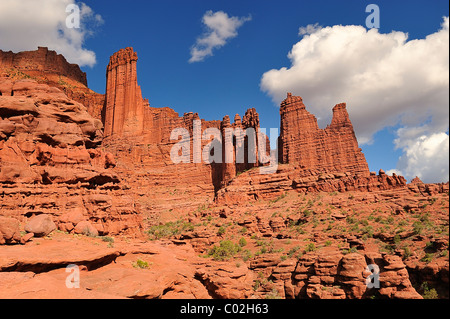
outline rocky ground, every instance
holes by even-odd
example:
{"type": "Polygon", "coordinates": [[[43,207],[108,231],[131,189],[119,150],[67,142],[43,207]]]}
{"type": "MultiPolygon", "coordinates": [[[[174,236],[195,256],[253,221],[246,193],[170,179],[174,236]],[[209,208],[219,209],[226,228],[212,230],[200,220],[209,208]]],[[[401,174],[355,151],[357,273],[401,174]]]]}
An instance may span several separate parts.
{"type": "MultiPolygon", "coordinates": [[[[291,191],[271,200],[260,200],[238,205],[203,205],[185,214],[184,218],[171,218],[164,209],[161,214],[166,221],[146,227],[140,239],[119,236],[94,236],[86,232],[78,234],[55,230],[43,237],[33,237],[23,245],[0,246],[1,297],[14,298],[247,298],[448,298],[448,214],[449,202],[447,193],[421,194],[419,185],[410,185],[401,191],[381,191],[369,194],[359,192],[303,194],[291,191]],[[66,289],[66,266],[70,264],[77,264],[81,268],[79,289],[66,289]],[[380,267],[380,289],[368,289],[364,281],[370,274],[366,268],[372,263],[380,267]]],[[[177,197],[166,198],[166,204],[171,201],[177,204],[177,197]]]]}

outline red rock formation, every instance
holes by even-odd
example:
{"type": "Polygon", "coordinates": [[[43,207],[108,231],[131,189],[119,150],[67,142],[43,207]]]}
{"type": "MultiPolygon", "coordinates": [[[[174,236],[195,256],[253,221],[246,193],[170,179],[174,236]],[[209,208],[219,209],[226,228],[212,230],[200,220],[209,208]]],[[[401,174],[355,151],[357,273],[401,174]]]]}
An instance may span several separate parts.
{"type": "MultiPolygon", "coordinates": [[[[65,58],[61,55],[44,47],[40,47],[35,51],[28,51],[16,53],[0,51],[0,77],[7,77],[14,81],[22,79],[32,79],[40,83],[55,87],[61,90],[70,98],[84,105],[89,113],[95,118],[100,119],[104,101],[104,95],[96,93],[87,87],[86,73],[82,72],[78,65],[68,63],[65,58]]],[[[13,94],[11,87],[4,86],[0,88],[0,95],[9,95],[13,94]]]]}
{"type": "Polygon", "coordinates": [[[87,82],[86,73],[81,71],[78,65],[68,63],[65,57],[45,47],[38,47],[38,50],[34,51],[25,51],[17,53],[13,53],[12,51],[5,52],[0,49],[0,65],[6,68],[14,68],[30,74],[37,73],[46,73],[59,75],[63,75],[71,79],[79,82],[86,86],[87,86],[87,82]]]}
{"type": "Polygon", "coordinates": [[[423,184],[422,180],[418,177],[417,176],[411,180],[410,184],[423,184]]]}
{"type": "MultiPolygon", "coordinates": [[[[372,296],[392,298],[421,298],[414,288],[425,282],[438,289],[440,297],[448,297],[448,192],[448,184],[424,184],[417,181],[407,184],[403,176],[370,173],[359,149],[344,104],[336,105],[331,125],[320,131],[314,117],[305,110],[300,98],[290,95],[283,105],[282,120],[281,153],[290,164],[279,165],[275,174],[262,175],[248,159],[249,140],[235,129],[259,128],[259,115],[251,108],[243,116],[235,115],[233,124],[227,115],[222,122],[201,120],[198,114],[190,112],[180,116],[171,108],[152,108],[142,99],[135,74],[137,57],[132,50],[126,49],[112,57],[108,74],[107,96],[114,102],[109,104],[109,137],[103,138],[101,122],[88,114],[89,109],[67,97],[61,90],[28,80],[0,79],[0,151],[0,245],[21,243],[26,246],[0,247],[0,295],[7,297],[44,297],[208,298],[368,298],[372,296]],[[207,128],[235,128],[234,135],[225,136],[233,146],[228,150],[231,161],[225,164],[196,162],[203,148],[210,140],[195,141],[207,128]],[[170,140],[173,128],[183,128],[189,132],[189,163],[173,164],[169,152],[178,140],[170,140]],[[67,276],[65,266],[76,263],[84,271],[81,289],[59,289],[67,276]],[[365,282],[369,263],[380,267],[380,290],[368,291],[365,282]],[[212,248],[221,246],[226,239],[235,253],[222,263],[220,255],[209,258],[212,248]],[[149,233],[165,241],[144,242],[129,237],[137,236],[146,224],[163,226],[149,229],[149,233]],[[243,144],[245,151],[245,163],[238,163],[238,146],[243,144]],[[145,270],[133,266],[140,258],[150,266],[145,270]],[[52,239],[39,238],[56,227],[61,231],[49,233],[52,239]],[[99,238],[94,236],[123,235],[127,237],[99,238]],[[240,248],[232,248],[238,237],[240,248]],[[211,202],[216,192],[217,202],[211,202]]],[[[77,93],[68,86],[63,91],[77,93]]]]}
{"type": "Polygon", "coordinates": [[[392,256],[377,254],[370,254],[366,256],[356,253],[352,253],[345,255],[335,251],[324,251],[320,253],[308,253],[299,258],[297,263],[287,260],[278,264],[273,271],[273,277],[276,284],[281,282],[282,291],[286,298],[329,299],[357,299],[366,298],[376,293],[384,297],[406,299],[423,299],[412,286],[404,264],[398,256],[392,256]],[[374,260],[372,265],[377,265],[379,269],[379,277],[380,289],[369,289],[366,284],[366,279],[372,273],[367,270],[367,260],[374,260]]]}
{"type": "Polygon", "coordinates": [[[60,230],[70,232],[79,222],[89,220],[100,234],[117,234],[123,232],[131,232],[133,236],[140,234],[141,220],[136,213],[132,196],[122,193],[120,180],[113,170],[114,161],[109,154],[99,149],[102,139],[102,122],[88,114],[84,106],[70,99],[60,90],[31,80],[13,81],[0,77],[0,87],[10,87],[14,92],[14,96],[0,96],[0,180],[1,214],[25,222],[33,216],[45,214],[51,216],[60,230]],[[76,213],[78,219],[68,218],[76,213]]]}
{"type": "MultiPolygon", "coordinates": [[[[137,61],[137,55],[131,47],[121,50],[112,55],[107,70],[106,101],[104,111],[104,129],[105,139],[104,144],[114,148],[127,140],[126,145],[134,149],[139,149],[140,154],[146,153],[152,159],[137,159],[138,162],[151,161],[153,165],[150,169],[154,169],[163,163],[176,173],[178,183],[199,184],[207,183],[216,190],[225,182],[229,181],[239,172],[257,165],[257,147],[254,151],[256,163],[249,163],[248,156],[248,139],[239,131],[237,136],[232,132],[225,134],[226,128],[233,129],[241,129],[254,128],[256,133],[259,129],[259,118],[255,109],[248,109],[242,120],[238,114],[235,118],[235,123],[231,124],[227,115],[222,122],[216,121],[203,121],[197,113],[186,113],[182,118],[173,110],[169,108],[158,108],[150,107],[148,101],[142,98],[141,90],[138,85],[136,65],[137,61]],[[205,159],[201,159],[202,150],[211,140],[202,140],[202,133],[208,128],[221,129],[222,135],[230,144],[227,155],[226,143],[222,143],[222,163],[203,164],[205,159]],[[171,148],[179,141],[170,139],[172,131],[177,128],[187,129],[191,138],[189,143],[190,155],[190,163],[178,164],[176,168],[169,163],[169,156],[171,148]],[[236,162],[236,143],[244,145],[246,155],[241,164],[236,162]],[[142,145],[148,146],[153,145],[159,150],[155,154],[142,149],[142,145]],[[193,178],[192,170],[201,172],[199,179],[193,178]],[[194,121],[198,121],[199,125],[194,125],[194,121]],[[228,155],[231,160],[227,164],[228,155]],[[198,138],[195,141],[194,132],[198,138]]],[[[117,152],[120,161],[127,162],[127,158],[123,158],[117,152]]],[[[166,170],[168,175],[173,174],[166,170]]]]}
{"type": "Polygon", "coordinates": [[[369,170],[364,155],[358,145],[351,122],[344,103],[338,104],[333,108],[333,117],[330,125],[323,129],[319,128],[315,116],[309,113],[306,109],[302,101],[301,97],[288,93],[287,97],[281,104],[280,110],[281,122],[281,130],[279,140],[279,159],[281,163],[299,164],[304,167],[310,169],[321,169],[338,172],[349,172],[353,174],[369,175],[369,170]]]}
{"type": "MultiPolygon", "coordinates": [[[[216,200],[218,203],[225,204],[239,203],[261,199],[272,199],[278,196],[284,192],[294,190],[301,193],[332,192],[345,192],[352,191],[371,192],[379,190],[400,189],[406,187],[406,178],[396,175],[390,176],[386,174],[371,174],[368,176],[361,176],[355,175],[349,172],[334,172],[321,169],[303,169],[293,165],[281,164],[275,174],[262,175],[256,170],[251,170],[240,175],[232,181],[217,193],[216,200]]],[[[436,193],[443,193],[446,187],[441,187],[430,185],[427,189],[422,191],[429,193],[430,188],[436,193]]],[[[415,188],[415,186],[410,186],[410,188],[415,188]]]]}
{"type": "Polygon", "coordinates": [[[136,67],[137,59],[137,55],[132,48],[128,47],[117,52],[111,56],[110,61],[107,67],[107,79],[105,109],[105,128],[104,132],[106,137],[116,134],[120,136],[141,134],[143,129],[144,117],[144,105],[148,103],[143,100],[140,88],[137,83],[137,72],[136,67]]]}

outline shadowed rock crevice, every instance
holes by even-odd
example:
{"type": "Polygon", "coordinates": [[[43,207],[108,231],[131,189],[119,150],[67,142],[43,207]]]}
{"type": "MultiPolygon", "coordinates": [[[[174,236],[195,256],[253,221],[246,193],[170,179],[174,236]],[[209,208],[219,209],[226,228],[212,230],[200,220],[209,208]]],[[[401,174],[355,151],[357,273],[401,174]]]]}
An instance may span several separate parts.
{"type": "Polygon", "coordinates": [[[74,264],[80,266],[85,266],[90,271],[103,267],[115,261],[118,257],[122,255],[120,252],[112,252],[114,253],[109,253],[94,259],[86,260],[70,260],[50,262],[35,262],[19,261],[12,265],[0,267],[0,271],[5,272],[32,272],[36,274],[47,272],[57,269],[64,268],[71,264],[74,264]]]}
{"type": "Polygon", "coordinates": [[[213,299],[222,299],[222,297],[216,293],[216,290],[219,288],[216,286],[211,282],[207,279],[203,278],[202,274],[198,273],[197,272],[194,276],[194,279],[201,283],[206,289],[208,293],[209,296],[213,299]]]}

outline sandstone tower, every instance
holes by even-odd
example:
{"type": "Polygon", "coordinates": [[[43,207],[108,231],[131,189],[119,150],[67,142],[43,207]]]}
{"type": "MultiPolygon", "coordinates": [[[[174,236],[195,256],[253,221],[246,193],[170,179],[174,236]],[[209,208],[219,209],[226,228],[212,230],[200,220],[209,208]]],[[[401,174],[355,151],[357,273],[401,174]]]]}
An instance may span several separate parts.
{"type": "Polygon", "coordinates": [[[106,76],[107,80],[106,90],[105,113],[105,126],[104,133],[106,137],[116,134],[120,135],[137,134],[143,132],[144,106],[148,105],[148,101],[142,98],[141,90],[137,83],[137,72],[136,68],[137,54],[129,47],[116,52],[111,58],[107,68],[106,76]]]}
{"type": "Polygon", "coordinates": [[[282,163],[300,164],[306,168],[317,169],[321,169],[338,172],[350,172],[355,174],[366,175],[370,174],[367,162],[364,155],[359,147],[352,125],[347,112],[345,103],[337,104],[333,109],[333,117],[330,125],[323,129],[319,128],[316,117],[307,111],[301,97],[288,93],[286,99],[281,103],[280,112],[281,122],[279,142],[279,161],[282,163]]]}
{"type": "MultiPolygon", "coordinates": [[[[180,117],[173,109],[166,107],[160,108],[150,107],[148,100],[142,98],[142,93],[137,81],[137,55],[133,48],[129,47],[120,50],[112,55],[106,71],[106,94],[103,112],[104,136],[106,141],[124,139],[123,144],[133,148],[135,153],[141,154],[133,160],[140,162],[151,162],[153,166],[164,162],[169,168],[170,162],[169,156],[171,148],[177,141],[171,140],[171,132],[177,128],[183,128],[189,131],[191,137],[190,144],[190,164],[179,165],[177,169],[184,169],[192,171],[193,166],[207,175],[211,175],[210,179],[216,190],[235,177],[237,173],[258,165],[257,135],[255,134],[255,147],[250,150],[255,153],[253,162],[249,161],[248,150],[248,137],[241,134],[236,129],[244,131],[248,128],[253,128],[256,134],[259,130],[259,116],[254,108],[248,109],[242,119],[237,113],[232,124],[228,115],[221,121],[206,121],[201,119],[197,113],[189,112],[180,117]],[[225,150],[225,143],[222,143],[222,150],[223,159],[221,163],[204,164],[204,162],[194,163],[193,159],[198,158],[203,148],[210,140],[193,141],[194,133],[201,137],[203,131],[208,128],[216,128],[222,132],[222,142],[226,139],[232,147],[225,150]],[[240,163],[236,163],[236,146],[244,146],[244,160],[240,163]],[[235,129],[236,134],[225,134],[225,128],[235,129]],[[227,151],[228,157],[232,159],[230,163],[225,163],[225,155],[227,151]],[[202,127],[194,126],[194,121],[200,121],[202,127]],[[151,154],[145,155],[148,150],[151,150],[151,154]]],[[[126,154],[122,160],[126,161],[135,155],[126,154]]]]}

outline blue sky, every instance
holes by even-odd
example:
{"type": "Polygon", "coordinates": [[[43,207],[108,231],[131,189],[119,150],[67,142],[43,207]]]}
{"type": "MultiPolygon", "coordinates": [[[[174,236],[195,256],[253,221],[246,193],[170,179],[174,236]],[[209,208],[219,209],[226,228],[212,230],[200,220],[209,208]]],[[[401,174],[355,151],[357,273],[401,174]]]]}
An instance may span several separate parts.
{"type": "MultiPolygon", "coordinates": [[[[121,48],[132,46],[138,55],[138,80],[144,98],[148,98],[152,107],[170,106],[181,115],[185,112],[198,112],[201,118],[208,120],[221,119],[226,115],[244,114],[247,108],[255,107],[260,115],[261,127],[279,127],[278,91],[269,85],[262,87],[262,77],[267,71],[293,67],[293,62],[287,55],[303,37],[298,28],[316,24],[323,28],[339,25],[357,25],[365,27],[366,6],[372,2],[380,7],[380,34],[388,34],[395,30],[408,33],[408,40],[423,39],[428,35],[438,32],[445,16],[449,16],[449,5],[447,1],[369,1],[358,0],[338,1],[329,0],[317,1],[249,0],[207,1],[181,0],[151,1],[137,0],[125,2],[121,1],[85,0],[85,4],[96,14],[101,16],[102,23],[89,23],[89,35],[84,34],[82,48],[95,52],[96,64],[81,67],[87,73],[89,87],[100,94],[105,92],[105,72],[110,56],[121,48]],[[222,11],[230,17],[244,18],[252,17],[236,30],[237,36],[227,40],[225,45],[213,51],[213,55],[200,62],[189,63],[191,47],[206,30],[201,18],[210,10],[214,12],[222,11]]],[[[411,154],[406,159],[407,146],[398,141],[396,150],[394,140],[399,138],[399,128],[417,129],[430,119],[425,118],[408,127],[401,112],[392,116],[402,116],[402,121],[388,121],[380,118],[380,125],[370,131],[368,142],[361,145],[371,170],[385,169],[403,172],[402,167],[398,168],[399,157],[404,155],[403,160],[411,160],[411,154]]],[[[336,103],[352,101],[352,97],[336,96],[335,102],[327,87],[319,87],[324,95],[331,95],[328,105],[320,106],[331,115],[331,109],[336,103]]],[[[439,133],[448,140],[448,116],[445,125],[425,133],[427,138],[439,133]]],[[[303,101],[309,110],[308,99],[312,105],[311,112],[315,114],[315,96],[303,101]]],[[[295,95],[310,96],[299,86],[293,86],[295,95]]],[[[448,70],[442,76],[448,87],[448,70]]],[[[409,151],[419,142],[410,140],[409,151]]],[[[0,49],[9,49],[2,44],[0,30],[0,49]]],[[[443,168],[444,175],[448,176],[448,166],[443,168]]],[[[355,118],[361,115],[355,111],[355,118]]]]}

